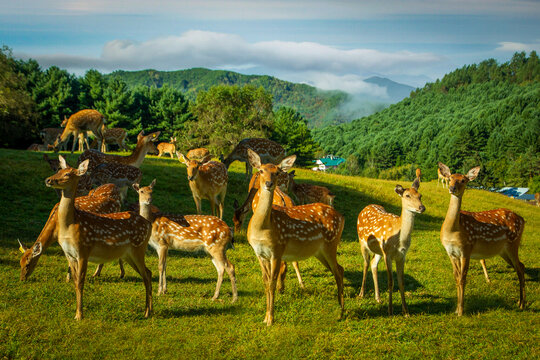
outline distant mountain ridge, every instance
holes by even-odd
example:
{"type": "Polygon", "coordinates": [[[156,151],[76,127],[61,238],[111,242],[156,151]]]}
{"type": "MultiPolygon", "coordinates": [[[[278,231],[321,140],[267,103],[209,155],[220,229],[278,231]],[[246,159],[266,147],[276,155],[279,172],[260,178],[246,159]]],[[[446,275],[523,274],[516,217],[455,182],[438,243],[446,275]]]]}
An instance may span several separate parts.
{"type": "Polygon", "coordinates": [[[383,78],[378,76],[374,76],[364,80],[364,82],[371,83],[387,89],[387,93],[392,103],[398,102],[409,96],[411,92],[415,90],[415,88],[411,86],[399,83],[391,80],[387,78],[383,78]]]}

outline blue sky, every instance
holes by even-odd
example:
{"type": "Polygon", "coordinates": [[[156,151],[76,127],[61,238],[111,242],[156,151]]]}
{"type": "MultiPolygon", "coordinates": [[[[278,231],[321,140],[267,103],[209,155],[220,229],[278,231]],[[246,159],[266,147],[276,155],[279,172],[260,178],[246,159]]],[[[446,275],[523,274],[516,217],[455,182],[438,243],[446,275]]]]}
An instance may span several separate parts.
{"type": "Polygon", "coordinates": [[[3,44],[11,48],[15,57],[37,59],[44,69],[54,64],[80,76],[91,67],[106,73],[119,69],[130,70],[150,69],[175,70],[196,67],[232,70],[248,74],[268,74],[287,80],[307,83],[326,89],[339,89],[358,94],[384,95],[384,90],[362,80],[376,74],[414,86],[421,86],[427,81],[432,81],[457,67],[491,58],[504,62],[509,60],[515,51],[540,50],[540,1],[469,0],[357,1],[338,0],[332,1],[308,0],[273,1],[269,0],[204,1],[162,0],[155,1],[119,0],[68,1],[64,0],[0,0],[0,38],[3,44]]]}

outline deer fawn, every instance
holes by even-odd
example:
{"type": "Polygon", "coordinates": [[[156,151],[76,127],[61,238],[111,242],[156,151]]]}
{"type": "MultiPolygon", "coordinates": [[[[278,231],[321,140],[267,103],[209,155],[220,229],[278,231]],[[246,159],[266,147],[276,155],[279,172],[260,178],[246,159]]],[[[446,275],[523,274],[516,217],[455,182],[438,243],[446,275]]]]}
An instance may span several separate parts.
{"type": "Polygon", "coordinates": [[[195,149],[189,150],[186,155],[187,158],[189,159],[193,159],[201,161],[208,156],[211,155],[208,149],[204,148],[197,148],[195,149]]]}
{"type": "Polygon", "coordinates": [[[393,289],[392,261],[396,261],[396,270],[401,299],[403,315],[408,316],[409,312],[406,304],[403,281],[405,260],[410,244],[415,215],[425,211],[425,207],[422,203],[419,191],[420,182],[417,177],[410,188],[405,190],[401,185],[396,185],[395,191],[402,199],[402,211],[400,216],[389,213],[380,205],[368,205],[358,214],[357,227],[359,240],[364,261],[363,278],[359,297],[364,297],[366,279],[371,255],[375,256],[371,262],[371,268],[375,291],[375,300],[380,303],[380,299],[377,270],[379,261],[383,257],[387,268],[389,297],[388,311],[391,316],[393,312],[392,294],[393,289]]]}
{"type": "Polygon", "coordinates": [[[421,178],[422,175],[421,170],[420,168],[417,168],[415,172],[416,178],[418,178],[420,182],[422,181],[421,178]]]}
{"type": "Polygon", "coordinates": [[[107,214],[100,214],[78,210],[74,205],[75,194],[79,178],[87,172],[89,160],[85,160],[75,169],[68,166],[63,157],[59,156],[61,169],[54,175],[44,180],[47,186],[62,189],[62,196],[58,208],[58,240],[68,260],[74,279],[77,298],[77,307],[75,319],[79,320],[83,318],[82,303],[82,297],[88,260],[100,263],[122,258],[140,274],[143,279],[146,291],[146,298],[145,317],[149,317],[152,310],[151,272],[145,265],[145,253],[151,232],[151,224],[138,214],[131,212],[126,212],[107,214]]]}
{"type": "Polygon", "coordinates": [[[233,242],[233,234],[225,222],[214,216],[196,215],[185,215],[155,214],[151,207],[153,189],[156,179],[148,187],[141,187],[137,184],[132,185],[139,195],[139,203],[140,215],[152,223],[152,234],[148,243],[158,252],[159,262],[159,280],[158,295],[167,293],[166,272],[166,266],[168,249],[182,250],[191,252],[203,250],[210,255],[218,274],[217,282],[213,300],[218,298],[225,270],[228,274],[231,282],[233,297],[231,302],[237,301],[237,292],[234,266],[227,258],[226,253],[227,247],[233,242]]]}
{"type": "Polygon", "coordinates": [[[464,310],[464,295],[466,280],[470,259],[483,259],[499,255],[514,268],[518,276],[520,288],[520,297],[518,305],[522,310],[525,306],[524,275],[524,266],[519,260],[518,252],[525,223],[522,217],[507,209],[500,209],[478,212],[469,212],[460,210],[463,195],[468,182],[473,181],[477,176],[480,170],[479,166],[470,169],[466,175],[458,174],[452,174],[447,166],[440,162],[438,164],[441,173],[450,180],[448,189],[451,196],[448,211],[442,226],[440,236],[442,242],[452,263],[454,276],[457,287],[457,308],[456,313],[461,316],[464,310]]]}
{"type": "Polygon", "coordinates": [[[226,195],[228,178],[227,169],[224,164],[220,162],[212,161],[210,155],[201,161],[186,158],[183,154],[176,152],[177,156],[180,162],[186,164],[189,184],[197,209],[197,214],[201,215],[201,199],[208,199],[210,202],[212,215],[217,215],[215,207],[219,207],[219,218],[222,219],[223,215],[224,200],[226,195]]]}
{"type": "Polygon", "coordinates": [[[252,168],[249,162],[248,157],[247,149],[250,149],[256,152],[261,157],[261,161],[265,163],[270,163],[277,164],[284,158],[286,153],[282,146],[276,142],[268,139],[260,138],[247,138],[240,141],[230,154],[226,158],[220,157],[220,160],[225,164],[228,170],[231,163],[237,160],[245,163],[246,169],[246,180],[250,178],[252,174],[252,168]]]}
{"type": "Polygon", "coordinates": [[[79,149],[83,148],[82,142],[82,138],[79,138],[79,134],[84,134],[83,138],[88,148],[89,148],[88,142],[86,138],[86,132],[91,130],[96,137],[97,137],[101,151],[105,151],[105,145],[103,141],[102,129],[104,122],[104,116],[96,110],[86,109],[87,110],[82,110],[74,114],[68,119],[64,120],[65,126],[64,130],[53,146],[56,153],[60,144],[66,142],[72,134],[73,136],[73,144],[71,152],[72,154],[75,148],[77,139],[79,139],[79,149]]]}
{"type": "Polygon", "coordinates": [[[277,185],[277,174],[281,171],[287,171],[294,163],[296,156],[292,155],[282,160],[278,166],[271,164],[262,164],[259,155],[252,150],[247,149],[250,164],[259,170],[259,203],[250,220],[248,227],[247,238],[259,260],[266,290],[267,306],[264,322],[269,326],[274,322],[274,295],[282,261],[295,261],[304,259],[314,256],[329,270],[333,273],[338,289],[338,301],[341,307],[341,318],[344,312],[343,283],[344,269],[337,263],[336,254],[344,224],[344,217],[331,207],[320,203],[287,208],[272,205],[275,189],[277,185]]]}
{"type": "Polygon", "coordinates": [[[446,175],[445,177],[441,171],[439,167],[437,170],[438,175],[437,186],[439,185],[439,181],[441,183],[443,188],[444,188],[446,184],[446,188],[448,188],[449,179],[446,175]]]}
{"type": "MultiPolygon", "coordinates": [[[[23,254],[20,261],[21,269],[21,281],[27,280],[34,270],[43,252],[53,243],[58,240],[58,202],[51,211],[48,219],[40,234],[32,247],[28,248],[19,242],[20,250],[23,254]]],[[[120,195],[115,185],[111,184],[106,184],[95,189],[89,195],[75,198],[75,207],[80,210],[99,213],[112,213],[119,212],[121,207],[120,195]]],[[[94,277],[99,276],[104,264],[99,264],[93,276],[94,277]]],[[[123,278],[125,273],[121,260],[119,260],[120,270],[121,271],[120,278],[123,278]]],[[[66,281],[70,281],[70,273],[68,268],[66,281]]]]}
{"type": "Polygon", "coordinates": [[[176,137],[171,137],[171,142],[169,143],[163,142],[158,144],[157,147],[158,152],[158,157],[161,157],[164,153],[168,153],[173,159],[176,151],[176,147],[175,143],[176,141],[176,137]]]}
{"type": "Polygon", "coordinates": [[[305,204],[316,203],[320,202],[327,205],[333,206],[333,203],[335,196],[328,188],[322,186],[314,185],[303,183],[304,184],[299,184],[294,181],[295,171],[291,171],[289,174],[289,192],[295,196],[299,205],[305,204]]]}

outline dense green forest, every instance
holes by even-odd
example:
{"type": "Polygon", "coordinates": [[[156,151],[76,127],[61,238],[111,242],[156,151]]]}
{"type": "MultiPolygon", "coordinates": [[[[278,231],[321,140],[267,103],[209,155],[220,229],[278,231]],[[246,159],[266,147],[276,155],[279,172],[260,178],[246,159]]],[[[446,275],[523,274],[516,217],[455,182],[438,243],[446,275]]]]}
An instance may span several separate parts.
{"type": "MultiPolygon", "coordinates": [[[[251,85],[257,88],[262,87],[273,96],[274,107],[292,107],[302,115],[308,122],[311,128],[343,123],[349,120],[346,114],[339,111],[339,106],[349,100],[349,95],[341,91],[324,91],[308,85],[289,82],[265,75],[246,75],[224,70],[211,70],[203,68],[195,68],[186,70],[170,71],[143,70],[139,71],[116,71],[104,77],[109,78],[118,78],[125,82],[131,89],[142,85],[159,88],[163,86],[169,86],[182,92],[189,100],[194,101],[199,91],[207,91],[212,87],[218,85],[236,85],[240,86],[251,85]]],[[[379,106],[382,109],[387,104],[379,106]]]]}
{"type": "Polygon", "coordinates": [[[347,162],[339,171],[375,177],[388,178],[410,177],[417,165],[429,179],[436,178],[436,165],[438,161],[445,162],[453,171],[465,171],[476,165],[483,166],[477,183],[486,186],[528,186],[540,191],[540,62],[536,52],[531,52],[528,58],[525,53],[516,53],[509,62],[499,64],[491,58],[478,64],[465,66],[446,75],[441,79],[411,93],[410,97],[378,113],[344,124],[314,130],[314,136],[325,151],[347,158],[347,162]]]}

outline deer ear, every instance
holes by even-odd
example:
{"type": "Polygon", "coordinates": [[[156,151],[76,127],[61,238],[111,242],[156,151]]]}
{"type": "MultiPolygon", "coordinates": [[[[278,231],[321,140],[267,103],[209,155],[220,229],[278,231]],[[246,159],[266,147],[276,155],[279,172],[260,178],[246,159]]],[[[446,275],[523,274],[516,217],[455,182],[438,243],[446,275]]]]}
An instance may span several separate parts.
{"type": "Polygon", "coordinates": [[[291,155],[282,160],[279,166],[283,171],[287,171],[293,166],[296,159],[296,155],[291,155]]]}
{"type": "Polygon", "coordinates": [[[181,153],[177,151],[176,154],[180,162],[185,164],[188,165],[188,159],[181,153]]]}
{"type": "Polygon", "coordinates": [[[153,180],[149,186],[152,190],[154,186],[155,186],[156,182],[156,180],[158,179],[153,179],[153,180]]]}
{"type": "Polygon", "coordinates": [[[80,164],[78,168],[78,174],[76,175],[80,176],[84,175],[87,172],[90,159],[87,159],[80,164]]]}
{"type": "Polygon", "coordinates": [[[451,172],[448,166],[447,166],[441,162],[438,162],[438,166],[440,171],[442,175],[446,177],[450,177],[451,176],[451,172]]]}
{"type": "Polygon", "coordinates": [[[140,132],[137,137],[137,141],[138,141],[144,137],[144,130],[140,132]]]}
{"type": "Polygon", "coordinates": [[[411,187],[418,191],[418,190],[420,186],[420,182],[419,178],[415,178],[411,187]]]}
{"type": "Polygon", "coordinates": [[[295,171],[294,169],[293,171],[289,172],[289,176],[292,177],[296,176],[295,171]]]}
{"type": "Polygon", "coordinates": [[[261,165],[261,161],[260,157],[256,152],[249,148],[247,150],[248,156],[248,160],[251,166],[257,169],[260,169],[261,165]]]}
{"type": "Polygon", "coordinates": [[[140,188],[139,184],[135,183],[133,185],[132,183],[132,188],[138,193],[140,189],[140,188]]]}
{"type": "Polygon", "coordinates": [[[470,169],[466,176],[469,180],[469,181],[473,181],[478,175],[480,170],[480,166],[473,167],[475,168],[470,169]]]}
{"type": "Polygon", "coordinates": [[[208,162],[212,160],[212,155],[210,154],[209,153],[206,157],[201,160],[201,164],[207,163],[208,162]]]}
{"type": "Polygon", "coordinates": [[[401,185],[396,185],[395,190],[396,193],[400,196],[402,196],[405,190],[401,185]]]}
{"type": "Polygon", "coordinates": [[[42,244],[38,242],[32,247],[32,257],[35,257],[41,255],[42,251],[42,244]]]}
{"type": "Polygon", "coordinates": [[[63,156],[59,155],[59,162],[60,166],[62,169],[66,169],[68,166],[63,156]]]}
{"type": "Polygon", "coordinates": [[[29,248],[27,247],[26,246],[22,244],[20,240],[18,240],[20,246],[19,249],[22,253],[26,253],[24,252],[29,248]]]}

